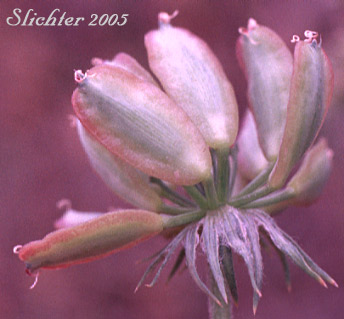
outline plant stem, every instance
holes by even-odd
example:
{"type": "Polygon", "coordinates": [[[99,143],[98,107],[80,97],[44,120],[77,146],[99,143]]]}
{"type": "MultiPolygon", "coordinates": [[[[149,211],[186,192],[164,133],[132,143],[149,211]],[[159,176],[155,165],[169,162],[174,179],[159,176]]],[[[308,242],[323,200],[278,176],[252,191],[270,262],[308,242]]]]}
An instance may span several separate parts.
{"type": "Polygon", "coordinates": [[[213,178],[216,185],[217,184],[218,174],[218,161],[217,150],[210,148],[211,157],[212,161],[213,174],[213,178]]]}
{"type": "Polygon", "coordinates": [[[231,199],[228,203],[230,205],[236,207],[241,207],[247,204],[265,196],[269,194],[275,190],[275,189],[272,188],[268,186],[264,186],[247,195],[241,196],[237,196],[231,199]]]}
{"type": "Polygon", "coordinates": [[[163,225],[164,229],[172,228],[188,224],[199,220],[205,215],[205,211],[200,210],[196,210],[196,211],[191,212],[176,216],[165,216],[164,218],[163,225]]]}
{"type": "Polygon", "coordinates": [[[191,198],[197,203],[199,207],[203,209],[207,209],[208,206],[206,198],[205,198],[195,186],[184,186],[184,188],[191,198]]]}
{"type": "Polygon", "coordinates": [[[160,188],[162,193],[161,195],[166,198],[175,203],[182,206],[187,207],[189,206],[194,207],[196,206],[195,203],[186,198],[185,197],[169,188],[166,184],[159,179],[152,177],[150,178],[151,182],[158,185],[160,188]]]}
{"type": "Polygon", "coordinates": [[[249,183],[243,188],[237,196],[237,197],[246,195],[254,191],[259,187],[266,182],[272,169],[274,165],[274,163],[271,163],[261,172],[249,183]]]}
{"type": "Polygon", "coordinates": [[[213,178],[209,178],[202,182],[202,184],[204,187],[206,195],[207,203],[208,201],[208,206],[210,210],[214,209],[218,207],[218,202],[216,190],[213,178]]]}
{"type": "Polygon", "coordinates": [[[233,319],[232,305],[232,301],[230,295],[228,299],[228,304],[225,303],[218,288],[215,280],[210,270],[209,269],[210,285],[211,291],[218,299],[221,302],[222,306],[221,306],[216,303],[210,298],[208,298],[208,303],[209,319],[233,319]]]}
{"type": "Polygon", "coordinates": [[[231,196],[233,189],[236,177],[237,169],[237,159],[238,147],[235,145],[230,151],[230,155],[231,159],[230,164],[229,181],[228,194],[226,200],[228,199],[228,196],[231,196]]]}
{"type": "Polygon", "coordinates": [[[229,153],[229,149],[221,149],[214,151],[217,153],[215,153],[217,157],[217,165],[216,186],[217,194],[219,202],[222,203],[226,202],[228,194],[229,186],[229,158],[228,160],[229,153]]]}
{"type": "Polygon", "coordinates": [[[290,188],[286,188],[286,189],[281,190],[274,193],[268,196],[254,201],[250,203],[243,206],[241,207],[246,208],[257,208],[266,206],[278,203],[282,201],[288,200],[295,196],[295,194],[294,190],[290,188]]]}
{"type": "Polygon", "coordinates": [[[159,212],[164,213],[170,215],[178,215],[186,213],[191,211],[196,208],[186,207],[181,207],[168,205],[164,203],[163,203],[160,209],[159,208],[159,212]]]}

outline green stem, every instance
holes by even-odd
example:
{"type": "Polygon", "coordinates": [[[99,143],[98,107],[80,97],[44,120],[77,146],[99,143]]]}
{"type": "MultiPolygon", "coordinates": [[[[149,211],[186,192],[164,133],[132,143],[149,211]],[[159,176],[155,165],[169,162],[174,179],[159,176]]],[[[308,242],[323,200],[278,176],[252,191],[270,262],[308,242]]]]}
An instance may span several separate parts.
{"type": "Polygon", "coordinates": [[[173,206],[163,203],[160,209],[159,208],[159,212],[164,213],[170,215],[178,215],[186,213],[191,211],[195,208],[186,207],[183,207],[173,206]]]}
{"type": "Polygon", "coordinates": [[[243,188],[237,196],[237,197],[241,196],[246,195],[254,191],[259,187],[264,184],[267,180],[273,168],[274,164],[275,163],[271,163],[262,171],[249,183],[243,188]]]}
{"type": "Polygon", "coordinates": [[[216,190],[213,178],[211,177],[202,182],[203,188],[204,186],[207,201],[209,209],[214,209],[218,207],[218,202],[216,190]]]}
{"type": "Polygon", "coordinates": [[[195,186],[184,186],[184,188],[191,198],[197,203],[199,207],[203,209],[207,209],[208,206],[206,198],[205,198],[195,186]]]}
{"type": "Polygon", "coordinates": [[[294,197],[296,195],[295,194],[294,190],[290,188],[286,188],[286,189],[281,190],[274,193],[268,196],[254,201],[248,204],[242,206],[242,208],[257,208],[267,206],[274,204],[276,204],[283,201],[288,200],[294,197]]]}
{"type": "MultiPolygon", "coordinates": [[[[236,177],[237,169],[237,159],[238,147],[235,145],[231,150],[230,152],[231,160],[229,176],[229,183],[228,196],[232,196],[231,195],[233,190],[236,177]]],[[[227,200],[228,197],[225,199],[227,200]]]]}
{"type": "Polygon", "coordinates": [[[221,149],[214,151],[216,152],[217,160],[217,167],[216,186],[217,194],[219,202],[222,203],[226,202],[228,194],[229,186],[229,149],[221,149]]]}
{"type": "Polygon", "coordinates": [[[275,189],[272,188],[268,186],[264,186],[247,195],[242,196],[238,196],[231,199],[228,203],[230,205],[236,207],[241,207],[260,198],[264,197],[274,191],[275,189]]]}
{"type": "Polygon", "coordinates": [[[215,149],[210,148],[211,157],[212,163],[213,173],[213,177],[215,184],[217,183],[217,179],[218,163],[217,154],[215,149]]]}
{"type": "Polygon", "coordinates": [[[191,206],[192,207],[196,207],[195,203],[186,198],[185,197],[169,188],[166,184],[159,179],[152,177],[150,178],[151,182],[158,185],[160,188],[162,193],[161,195],[166,198],[175,203],[181,206],[187,207],[191,206]]]}
{"type": "Polygon", "coordinates": [[[217,298],[221,303],[221,306],[219,305],[210,298],[208,298],[208,302],[209,316],[210,319],[233,319],[232,305],[232,301],[230,295],[228,299],[228,304],[225,303],[218,288],[215,280],[211,272],[212,271],[209,271],[210,283],[210,287],[211,291],[217,298]]]}
{"type": "Polygon", "coordinates": [[[165,216],[163,222],[163,228],[165,229],[172,228],[184,225],[200,220],[205,215],[205,211],[201,210],[197,210],[195,211],[176,216],[165,216]]]}

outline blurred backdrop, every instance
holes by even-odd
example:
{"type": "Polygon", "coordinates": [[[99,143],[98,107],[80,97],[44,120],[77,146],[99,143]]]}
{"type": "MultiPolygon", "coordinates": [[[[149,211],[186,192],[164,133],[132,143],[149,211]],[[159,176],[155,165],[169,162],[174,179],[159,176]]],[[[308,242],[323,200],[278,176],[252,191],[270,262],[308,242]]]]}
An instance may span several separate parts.
{"type": "MultiPolygon", "coordinates": [[[[0,0],[0,254],[0,319],[54,319],[163,318],[207,318],[207,299],[196,286],[187,271],[181,272],[166,286],[167,270],[155,288],[143,288],[134,294],[134,289],[148,263],[136,263],[141,259],[152,254],[166,244],[164,239],[156,238],[137,247],[102,260],[57,271],[43,271],[35,289],[28,290],[33,280],[24,273],[24,266],[12,253],[13,246],[41,238],[53,229],[53,223],[62,213],[56,209],[56,202],[62,198],[69,198],[77,210],[105,211],[110,207],[129,207],[110,192],[92,171],[80,145],[75,130],[69,126],[68,115],[72,113],[70,98],[74,88],[73,69],[88,70],[92,56],[110,59],[120,51],[127,52],[148,68],[143,41],[144,34],[157,26],[157,14],[161,11],[173,12],[177,8],[181,13],[172,23],[191,30],[207,42],[219,58],[235,89],[241,112],[246,108],[245,81],[235,57],[235,44],[240,26],[245,26],[250,16],[279,33],[292,49],[291,39],[293,34],[302,35],[305,29],[316,30],[322,35],[324,47],[334,64],[336,89],[333,103],[321,134],[327,137],[335,153],[333,173],[323,194],[317,203],[308,208],[290,209],[277,217],[278,224],[294,238],[339,284],[339,288],[324,289],[295,266],[291,265],[292,293],[286,292],[282,268],[276,255],[270,250],[264,254],[265,271],[263,293],[256,318],[335,319],[344,318],[344,210],[343,206],[344,176],[344,93],[344,5],[344,1],[277,1],[191,0],[155,1],[151,0],[81,1],[10,1],[0,0]],[[78,27],[11,27],[6,24],[6,18],[12,15],[13,8],[19,8],[24,12],[31,8],[41,16],[48,16],[55,7],[73,17],[83,16],[89,20],[91,14],[129,14],[127,24],[121,27],[90,27],[84,22],[78,27]]],[[[235,261],[239,290],[239,305],[235,310],[236,318],[252,318],[252,291],[244,263],[236,257],[235,261]]]]}

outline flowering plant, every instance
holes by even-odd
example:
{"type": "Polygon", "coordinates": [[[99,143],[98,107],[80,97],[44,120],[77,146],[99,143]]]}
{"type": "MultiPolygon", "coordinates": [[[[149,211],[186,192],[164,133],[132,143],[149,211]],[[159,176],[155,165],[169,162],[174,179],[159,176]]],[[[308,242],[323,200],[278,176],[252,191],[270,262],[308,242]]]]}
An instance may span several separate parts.
{"type": "Polygon", "coordinates": [[[289,285],[288,257],[325,287],[327,282],[337,287],[337,283],[307,255],[294,240],[277,226],[271,216],[291,205],[309,205],[319,196],[330,174],[333,155],[324,138],[314,144],[324,120],[330,103],[333,87],[333,75],[330,62],[317,39],[318,33],[306,30],[305,41],[294,35],[292,42],[296,42],[294,58],[284,42],[271,30],[250,19],[247,28],[239,28],[240,36],[237,43],[237,55],[248,82],[248,99],[250,108],[246,113],[238,138],[238,109],[234,92],[218,60],[204,41],[188,31],[171,25],[172,15],[159,13],[159,29],[149,32],[145,38],[150,67],[159,82],[133,58],[121,52],[111,61],[92,59],[94,67],[85,73],[79,70],[74,73],[78,86],[71,99],[77,118],[77,130],[82,144],[93,168],[113,191],[138,209],[123,209],[103,214],[77,212],[69,206],[63,217],[56,222],[58,230],[37,241],[15,247],[15,251],[25,263],[27,272],[36,276],[41,268],[56,269],[100,258],[158,234],[172,236],[171,242],[156,255],[138,285],[137,290],[151,273],[157,271],[148,286],[153,286],[174,252],[181,247],[170,277],[174,274],[184,259],[194,281],[209,297],[212,318],[228,318],[232,316],[230,302],[238,298],[232,256],[234,252],[242,257],[247,267],[253,289],[253,309],[255,313],[260,298],[263,272],[261,242],[267,239],[280,255],[289,285]],[[199,244],[206,257],[210,270],[210,286],[203,282],[196,269],[196,250],[199,244]]]}

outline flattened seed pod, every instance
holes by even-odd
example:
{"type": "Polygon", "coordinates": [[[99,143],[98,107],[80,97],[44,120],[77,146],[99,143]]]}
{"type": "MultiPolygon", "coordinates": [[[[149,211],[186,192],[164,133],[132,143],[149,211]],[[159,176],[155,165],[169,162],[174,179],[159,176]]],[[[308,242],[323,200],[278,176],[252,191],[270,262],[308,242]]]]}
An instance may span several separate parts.
{"type": "Polygon", "coordinates": [[[137,61],[136,59],[125,53],[121,52],[116,55],[111,61],[106,60],[102,60],[98,58],[96,58],[92,59],[92,64],[96,66],[97,65],[105,64],[108,65],[122,68],[137,76],[139,78],[146,81],[151,83],[159,87],[159,86],[148,71],[143,68],[137,61]]]}
{"type": "Polygon", "coordinates": [[[150,187],[149,177],[117,157],[109,151],[83,128],[82,124],[78,120],[77,125],[79,137],[92,166],[108,187],[116,193],[119,197],[137,207],[153,211],[158,211],[162,204],[162,200],[151,186],[150,187]]]}
{"type": "Polygon", "coordinates": [[[270,176],[269,181],[270,185],[277,188],[283,186],[292,168],[301,158],[307,149],[312,145],[320,130],[328,110],[333,92],[333,73],[331,64],[321,46],[316,40],[311,38],[304,41],[300,41],[296,44],[294,54],[294,65],[289,99],[287,111],[287,120],[281,146],[276,164],[270,176]]]}
{"type": "Polygon", "coordinates": [[[167,13],[159,13],[159,29],[151,31],[145,35],[145,45],[147,49],[150,68],[158,78],[167,94],[189,115],[193,122],[200,130],[207,144],[214,149],[228,148],[233,144],[236,138],[238,129],[238,109],[234,91],[219,61],[207,44],[201,39],[187,30],[181,28],[173,27],[170,22],[174,15],[169,17],[167,13]]]}
{"type": "Polygon", "coordinates": [[[167,95],[154,85],[138,77],[122,68],[106,65],[101,65],[93,68],[84,75],[77,71],[75,76],[79,86],[74,92],[72,99],[73,106],[77,116],[85,128],[89,131],[111,152],[146,174],[179,185],[192,185],[207,179],[211,174],[211,159],[209,150],[201,134],[182,109],[177,106],[167,95]]]}
{"type": "Polygon", "coordinates": [[[303,205],[311,204],[313,202],[320,196],[329,177],[332,167],[333,151],[328,147],[327,142],[323,137],[320,141],[307,151],[300,167],[298,170],[289,182],[287,186],[293,189],[296,195],[295,199],[293,201],[294,204],[303,205]]]}
{"type": "Polygon", "coordinates": [[[20,260],[24,261],[28,272],[31,273],[41,268],[57,269],[94,260],[103,257],[134,245],[161,232],[163,228],[162,216],[151,212],[140,210],[120,210],[114,212],[108,213],[77,226],[58,230],[51,233],[46,236],[41,240],[30,242],[19,249],[19,256],[20,260]]]}
{"type": "Polygon", "coordinates": [[[259,174],[268,164],[268,162],[265,157],[260,147],[258,139],[256,125],[255,120],[250,110],[247,110],[245,116],[242,127],[239,134],[238,139],[238,168],[242,176],[249,180],[251,180],[259,174]]]}
{"type": "Polygon", "coordinates": [[[291,53],[285,43],[275,32],[268,28],[260,25],[253,19],[249,19],[248,27],[238,29],[241,34],[237,42],[237,54],[240,64],[244,71],[248,82],[248,90],[247,95],[257,126],[259,142],[266,158],[271,161],[276,161],[284,131],[286,116],[293,62],[291,53]]]}

